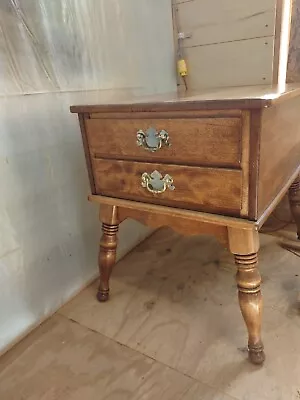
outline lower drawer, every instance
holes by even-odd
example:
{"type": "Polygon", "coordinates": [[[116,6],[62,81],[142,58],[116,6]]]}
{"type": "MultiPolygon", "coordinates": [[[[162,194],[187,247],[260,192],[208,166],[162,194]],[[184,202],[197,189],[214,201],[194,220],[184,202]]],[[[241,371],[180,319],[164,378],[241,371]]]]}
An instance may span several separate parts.
{"type": "Polygon", "coordinates": [[[240,215],[242,178],[241,171],[228,169],[214,168],[208,168],[150,163],[97,159],[93,158],[92,162],[96,189],[96,194],[119,198],[202,211],[217,213],[223,213],[236,216],[240,215]]]}

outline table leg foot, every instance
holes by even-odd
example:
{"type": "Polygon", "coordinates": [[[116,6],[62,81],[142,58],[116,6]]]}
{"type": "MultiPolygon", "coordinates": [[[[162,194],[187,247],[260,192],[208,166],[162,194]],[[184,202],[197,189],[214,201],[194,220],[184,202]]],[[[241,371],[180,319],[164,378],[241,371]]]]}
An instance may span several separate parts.
{"type": "Polygon", "coordinates": [[[109,290],[103,291],[105,290],[98,290],[97,294],[97,298],[99,302],[106,302],[109,298],[109,290]]]}
{"type": "Polygon", "coordinates": [[[248,349],[249,361],[252,363],[256,365],[260,365],[264,363],[265,359],[265,354],[263,348],[263,346],[255,348],[256,347],[253,347],[248,349]]]}

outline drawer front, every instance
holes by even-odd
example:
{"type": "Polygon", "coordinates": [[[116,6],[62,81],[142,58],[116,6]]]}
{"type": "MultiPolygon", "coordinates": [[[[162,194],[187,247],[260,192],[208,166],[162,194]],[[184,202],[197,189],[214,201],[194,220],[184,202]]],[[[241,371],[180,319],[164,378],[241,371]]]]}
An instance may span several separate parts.
{"type": "Polygon", "coordinates": [[[92,119],[86,119],[86,129],[91,157],[120,159],[145,160],[190,165],[203,165],[227,167],[239,167],[241,159],[241,118],[185,118],[163,119],[92,119]],[[136,138],[139,131],[139,139],[136,138]]]}
{"type": "Polygon", "coordinates": [[[189,166],[170,165],[99,159],[92,159],[96,190],[96,194],[151,203],[215,213],[223,213],[236,216],[240,215],[241,201],[241,186],[242,176],[239,170],[205,168],[189,166]]]}

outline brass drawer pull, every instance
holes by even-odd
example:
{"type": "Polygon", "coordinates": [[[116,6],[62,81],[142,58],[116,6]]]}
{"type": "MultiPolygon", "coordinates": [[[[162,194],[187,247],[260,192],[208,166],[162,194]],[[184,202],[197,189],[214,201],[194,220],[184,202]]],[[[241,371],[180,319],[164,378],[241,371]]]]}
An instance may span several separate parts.
{"type": "Polygon", "coordinates": [[[163,146],[168,147],[170,146],[169,139],[169,135],[165,130],[161,130],[159,133],[153,128],[151,127],[146,130],[146,134],[143,130],[139,130],[137,133],[137,145],[142,147],[146,150],[152,152],[154,152],[158,150],[163,146]]]}
{"type": "Polygon", "coordinates": [[[156,170],[149,174],[146,172],[143,173],[141,177],[141,186],[147,188],[148,191],[154,194],[157,194],[165,192],[168,187],[170,190],[174,190],[176,188],[173,184],[173,179],[170,175],[166,174],[163,178],[162,175],[156,170]]]}

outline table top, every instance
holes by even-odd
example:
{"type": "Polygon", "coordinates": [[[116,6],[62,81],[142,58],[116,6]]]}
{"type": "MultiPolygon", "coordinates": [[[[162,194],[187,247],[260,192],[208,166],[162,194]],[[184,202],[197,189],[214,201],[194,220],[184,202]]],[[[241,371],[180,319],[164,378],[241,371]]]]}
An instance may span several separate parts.
{"type": "Polygon", "coordinates": [[[300,84],[287,84],[283,89],[276,86],[265,85],[253,86],[231,87],[215,89],[207,89],[200,92],[192,92],[176,93],[178,92],[145,96],[130,96],[120,102],[116,101],[112,101],[94,104],[90,103],[87,95],[85,104],[71,106],[71,112],[77,113],[88,112],[94,112],[141,111],[145,110],[150,111],[160,110],[193,109],[229,109],[227,108],[251,109],[267,107],[292,97],[300,95],[300,84]]]}

